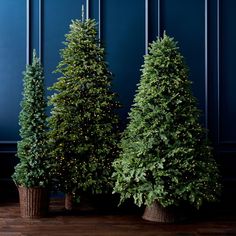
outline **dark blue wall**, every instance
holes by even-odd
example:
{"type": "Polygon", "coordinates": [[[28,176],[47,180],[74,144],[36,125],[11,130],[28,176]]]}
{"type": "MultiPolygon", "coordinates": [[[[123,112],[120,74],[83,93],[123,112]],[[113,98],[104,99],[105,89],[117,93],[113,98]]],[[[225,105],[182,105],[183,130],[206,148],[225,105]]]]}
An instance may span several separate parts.
{"type": "Polygon", "coordinates": [[[19,102],[21,95],[22,86],[21,79],[21,73],[24,66],[26,62],[25,59],[25,52],[26,30],[26,6],[25,1],[19,0],[21,1],[0,1],[0,141],[9,141],[16,140],[18,131],[18,122],[19,102]]]}
{"type": "Polygon", "coordinates": [[[0,180],[8,180],[16,161],[14,157],[16,146],[16,142],[19,138],[18,131],[18,114],[20,109],[19,104],[21,99],[22,83],[22,72],[25,68],[25,64],[30,61],[32,49],[36,48],[44,64],[46,81],[45,87],[51,86],[55,81],[58,75],[52,74],[59,60],[59,49],[63,47],[64,34],[68,32],[71,19],[81,18],[81,7],[84,3],[86,16],[94,18],[98,21],[99,34],[106,49],[109,66],[114,75],[114,90],[119,94],[123,107],[120,113],[124,125],[140,75],[140,69],[148,43],[152,41],[165,30],[171,36],[175,37],[190,69],[190,78],[193,82],[193,93],[198,98],[199,106],[203,111],[201,121],[209,130],[209,134],[214,146],[217,160],[220,164],[225,181],[232,186],[236,186],[236,98],[235,61],[234,56],[236,52],[236,29],[234,25],[236,18],[236,0],[183,0],[179,1],[173,0],[28,0],[0,0],[0,6],[0,140],[0,180]]]}
{"type": "Polygon", "coordinates": [[[145,31],[145,1],[141,0],[136,0],[134,5],[134,1],[120,0],[119,1],[103,0],[101,7],[102,12],[101,27],[101,37],[107,52],[107,59],[109,63],[110,69],[114,75],[114,89],[120,94],[120,100],[124,107],[121,111],[121,118],[125,123],[128,110],[133,100],[133,95],[140,76],[140,67],[143,62],[143,56],[145,52],[145,39],[144,35],[145,31]]]}

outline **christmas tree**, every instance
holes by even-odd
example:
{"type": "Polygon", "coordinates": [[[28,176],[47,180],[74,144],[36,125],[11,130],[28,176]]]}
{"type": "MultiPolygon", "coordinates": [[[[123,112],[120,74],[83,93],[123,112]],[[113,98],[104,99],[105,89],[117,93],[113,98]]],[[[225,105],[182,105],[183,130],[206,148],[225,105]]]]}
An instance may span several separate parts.
{"type": "Polygon", "coordinates": [[[157,200],[164,207],[178,205],[183,202],[188,202],[198,208],[202,205],[203,201],[215,201],[220,191],[219,176],[217,165],[212,155],[212,149],[208,144],[206,137],[206,130],[202,128],[199,122],[200,112],[197,107],[196,100],[191,91],[191,83],[188,79],[188,72],[183,57],[180,53],[176,42],[171,38],[164,34],[164,37],[158,39],[151,44],[149,48],[149,54],[144,57],[144,64],[142,68],[141,80],[136,92],[133,105],[129,114],[129,122],[122,138],[121,145],[121,153],[119,158],[114,161],[114,165],[115,171],[113,175],[116,180],[114,191],[121,195],[121,202],[128,198],[133,198],[135,203],[139,206],[143,204],[150,205],[157,200]]]}
{"type": "Polygon", "coordinates": [[[116,95],[111,89],[112,77],[104,60],[105,55],[103,49],[98,41],[95,21],[91,19],[83,21],[76,20],[71,23],[70,28],[70,32],[66,35],[65,48],[61,50],[61,59],[56,71],[61,75],[50,89],[56,91],[50,98],[50,105],[52,105],[51,114],[49,121],[50,128],[49,135],[51,147],[51,155],[55,162],[54,174],[58,184],[58,188],[65,193],[75,193],[83,191],[89,191],[93,193],[102,193],[111,188],[112,184],[111,174],[112,172],[112,162],[117,155],[118,121],[118,117],[114,111],[120,106],[116,100],[116,95]]]}
{"type": "Polygon", "coordinates": [[[31,187],[47,187],[49,183],[50,162],[48,156],[47,128],[46,121],[46,103],[44,91],[44,82],[43,69],[39,60],[34,50],[32,63],[31,65],[27,65],[23,80],[23,99],[21,103],[21,107],[22,109],[19,116],[20,132],[21,140],[17,144],[17,155],[20,160],[19,164],[15,168],[15,172],[12,177],[15,182],[18,186],[31,187]]]}

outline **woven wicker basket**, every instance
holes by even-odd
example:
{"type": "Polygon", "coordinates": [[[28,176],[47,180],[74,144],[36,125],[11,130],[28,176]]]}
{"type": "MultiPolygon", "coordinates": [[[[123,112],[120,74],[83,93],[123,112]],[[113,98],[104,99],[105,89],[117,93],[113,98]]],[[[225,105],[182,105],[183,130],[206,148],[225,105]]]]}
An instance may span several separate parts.
{"type": "Polygon", "coordinates": [[[175,216],[175,215],[172,210],[171,210],[168,208],[166,208],[161,205],[156,201],[150,206],[147,206],[145,209],[144,213],[142,217],[145,220],[156,222],[168,223],[172,223],[176,221],[175,216]]]}
{"type": "Polygon", "coordinates": [[[47,189],[38,187],[32,188],[20,187],[22,186],[18,187],[20,203],[20,207],[21,217],[23,218],[27,218],[31,219],[36,218],[40,218],[46,216],[48,212],[49,204],[49,198],[47,189]]]}

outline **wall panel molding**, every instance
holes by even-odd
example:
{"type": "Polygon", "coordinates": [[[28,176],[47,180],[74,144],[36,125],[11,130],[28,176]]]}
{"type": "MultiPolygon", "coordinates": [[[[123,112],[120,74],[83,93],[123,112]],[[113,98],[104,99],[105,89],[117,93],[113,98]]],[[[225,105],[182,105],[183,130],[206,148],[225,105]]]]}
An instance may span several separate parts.
{"type": "Polygon", "coordinates": [[[209,111],[208,102],[208,0],[205,0],[205,27],[204,31],[205,29],[204,35],[205,33],[205,53],[204,57],[205,63],[205,96],[205,126],[207,130],[208,128],[208,109],[209,111]]]}
{"type": "Polygon", "coordinates": [[[43,64],[42,58],[43,60],[43,50],[42,52],[43,44],[42,46],[43,40],[42,42],[43,38],[43,8],[44,0],[39,0],[38,7],[39,7],[39,11],[38,15],[39,17],[38,21],[39,27],[38,38],[39,36],[38,41],[38,54],[41,61],[43,64]]]}
{"type": "Polygon", "coordinates": [[[89,19],[90,17],[90,1],[88,0],[86,0],[86,19],[89,19]]]}
{"type": "Polygon", "coordinates": [[[26,25],[26,30],[27,28],[26,35],[26,64],[30,64],[32,59],[32,54],[33,48],[37,50],[38,57],[42,60],[43,56],[43,46],[42,48],[43,40],[43,14],[44,0],[26,0],[26,20],[27,18],[26,25]]]}
{"type": "Polygon", "coordinates": [[[219,144],[221,143],[220,138],[221,134],[220,129],[221,131],[220,122],[221,117],[220,112],[220,92],[221,94],[220,88],[221,70],[220,64],[221,62],[220,56],[221,58],[220,51],[221,44],[220,39],[220,0],[217,0],[217,132],[218,137],[217,139],[219,144]]]}
{"type": "Polygon", "coordinates": [[[30,48],[31,48],[30,44],[31,38],[30,33],[31,23],[30,25],[31,19],[31,2],[30,0],[26,0],[26,64],[30,64],[30,59],[31,55],[30,48]]]}
{"type": "Polygon", "coordinates": [[[98,0],[98,37],[100,41],[101,39],[102,31],[101,33],[102,29],[102,25],[101,27],[102,23],[101,21],[102,21],[101,17],[102,11],[101,13],[102,4],[101,6],[102,2],[101,1],[103,0],[98,0]]]}
{"type": "MultiPolygon", "coordinates": [[[[145,54],[149,53],[148,52],[148,49],[150,41],[150,25],[152,25],[152,23],[150,17],[150,10],[154,5],[153,3],[152,1],[148,0],[144,0],[145,4],[145,20],[144,18],[145,24],[145,54]],[[151,24],[149,23],[151,22],[151,24]]],[[[157,35],[155,36],[160,37],[161,35],[161,0],[157,0],[157,5],[154,6],[158,6],[157,7],[156,9],[157,19],[157,35]]]]}
{"type": "Polygon", "coordinates": [[[158,14],[157,18],[158,16],[157,21],[158,19],[157,26],[157,33],[159,38],[161,35],[161,0],[157,0],[158,1],[158,5],[157,14],[158,14]]]}
{"type": "Polygon", "coordinates": [[[148,0],[145,0],[145,54],[148,54],[149,36],[149,4],[148,0]]]}

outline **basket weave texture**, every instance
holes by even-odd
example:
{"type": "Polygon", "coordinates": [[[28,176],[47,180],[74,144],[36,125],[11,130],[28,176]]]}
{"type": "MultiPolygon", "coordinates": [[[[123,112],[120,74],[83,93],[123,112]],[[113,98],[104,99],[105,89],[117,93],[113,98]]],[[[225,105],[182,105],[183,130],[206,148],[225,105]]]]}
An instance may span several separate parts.
{"type": "Polygon", "coordinates": [[[144,213],[142,217],[145,220],[156,222],[169,223],[177,222],[176,221],[175,216],[172,210],[168,208],[163,207],[162,205],[157,202],[159,201],[155,201],[151,206],[146,206],[144,213]]]}
{"type": "Polygon", "coordinates": [[[40,218],[46,216],[48,212],[49,202],[49,198],[47,189],[38,187],[32,188],[20,187],[22,186],[18,187],[20,203],[20,207],[21,217],[23,218],[27,218],[31,219],[36,218],[40,218]]]}

